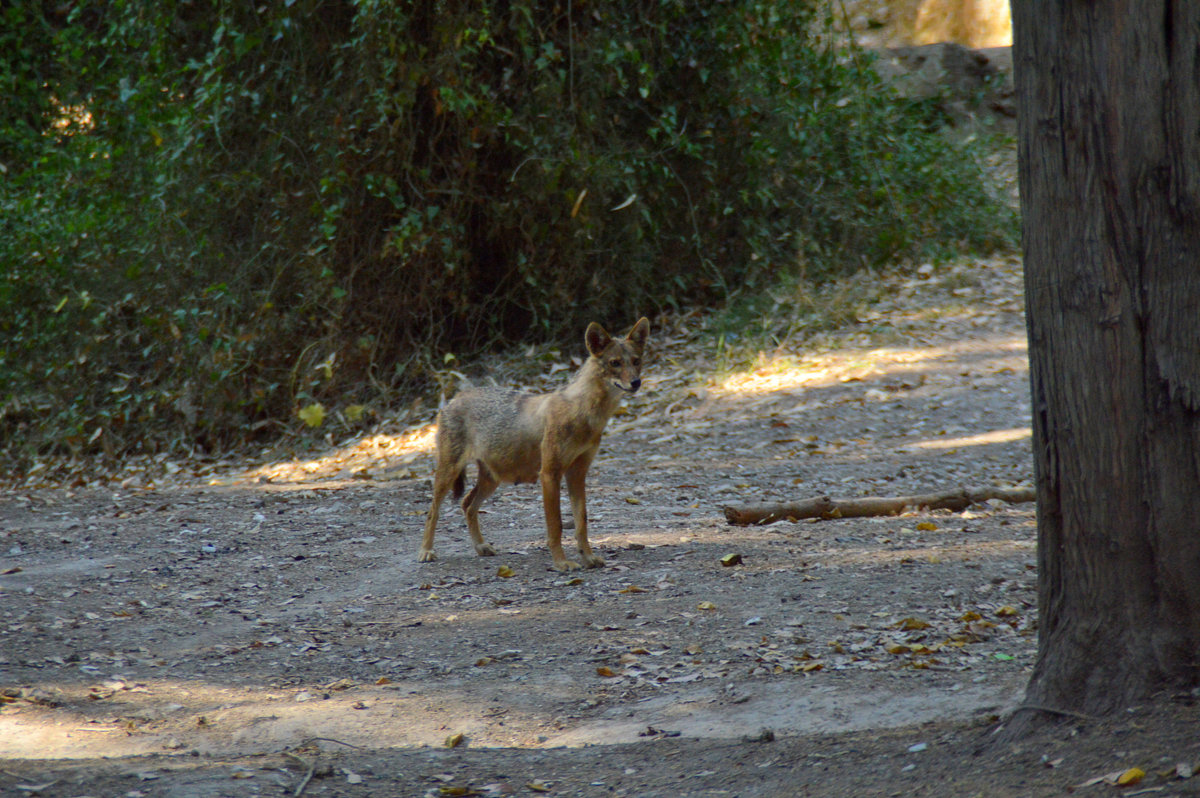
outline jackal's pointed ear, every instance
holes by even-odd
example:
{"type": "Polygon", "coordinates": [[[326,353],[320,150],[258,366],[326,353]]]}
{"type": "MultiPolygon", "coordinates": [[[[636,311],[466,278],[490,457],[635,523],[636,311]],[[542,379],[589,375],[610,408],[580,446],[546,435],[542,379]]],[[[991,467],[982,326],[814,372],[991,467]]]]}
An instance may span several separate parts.
{"type": "Polygon", "coordinates": [[[643,350],[648,340],[648,336],[650,331],[650,324],[647,318],[643,317],[634,325],[626,337],[629,342],[639,350],[643,350]]]}
{"type": "Polygon", "coordinates": [[[611,337],[600,324],[593,322],[589,324],[585,334],[585,344],[588,351],[591,355],[599,357],[612,341],[611,337]]]}

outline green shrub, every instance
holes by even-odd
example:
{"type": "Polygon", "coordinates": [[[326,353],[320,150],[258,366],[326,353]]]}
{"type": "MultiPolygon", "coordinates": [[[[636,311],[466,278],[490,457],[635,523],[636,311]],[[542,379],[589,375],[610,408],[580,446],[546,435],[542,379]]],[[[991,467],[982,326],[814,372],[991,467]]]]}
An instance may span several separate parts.
{"type": "Polygon", "coordinates": [[[0,108],[0,264],[0,447],[16,467],[47,451],[116,457],[133,452],[214,451],[295,429],[302,406],[383,403],[427,384],[445,352],[470,352],[501,343],[575,336],[591,318],[619,326],[643,314],[756,290],[800,270],[817,277],[952,245],[986,249],[1006,243],[1013,228],[989,199],[971,158],[948,150],[936,103],[898,100],[857,55],[830,46],[809,0],[611,2],[306,0],[267,4],[110,0],[42,9],[8,6],[0,46],[19,55],[0,68],[12,101],[0,108]]]}

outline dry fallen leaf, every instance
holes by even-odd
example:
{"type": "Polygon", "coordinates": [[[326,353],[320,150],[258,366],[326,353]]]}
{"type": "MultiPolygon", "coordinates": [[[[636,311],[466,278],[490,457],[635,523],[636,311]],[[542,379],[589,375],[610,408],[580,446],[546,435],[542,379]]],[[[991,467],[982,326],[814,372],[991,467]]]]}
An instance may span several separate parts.
{"type": "Polygon", "coordinates": [[[704,601],[697,604],[697,609],[706,611],[711,610],[716,610],[717,608],[715,604],[709,601],[704,601]]]}
{"type": "Polygon", "coordinates": [[[607,666],[600,666],[596,668],[596,672],[599,676],[607,678],[617,677],[617,673],[607,666]]]}
{"type": "Polygon", "coordinates": [[[1137,767],[1133,767],[1123,772],[1117,779],[1116,784],[1119,786],[1130,786],[1138,783],[1146,776],[1145,771],[1137,767]]]}
{"type": "Polygon", "coordinates": [[[720,561],[723,567],[731,567],[737,565],[742,564],[743,560],[741,553],[731,553],[722,557],[720,561]]]}
{"type": "Polygon", "coordinates": [[[454,748],[462,744],[465,739],[463,733],[455,733],[446,737],[444,743],[445,747],[454,748]]]}
{"type": "Polygon", "coordinates": [[[938,527],[936,524],[928,521],[919,522],[916,526],[916,530],[921,531],[936,531],[938,527]]]}
{"type": "Polygon", "coordinates": [[[647,592],[645,589],[635,585],[630,585],[619,590],[618,593],[622,594],[626,594],[641,593],[647,592]]]}
{"type": "Polygon", "coordinates": [[[926,629],[930,627],[929,622],[913,617],[907,617],[896,623],[895,628],[905,631],[916,631],[926,629]]]}
{"type": "Polygon", "coordinates": [[[995,614],[999,617],[1010,617],[1017,616],[1021,613],[1016,607],[1009,605],[1005,605],[996,610],[995,614]]]}
{"type": "Polygon", "coordinates": [[[497,571],[497,576],[503,578],[510,578],[515,576],[515,572],[509,565],[501,565],[497,571]]]}

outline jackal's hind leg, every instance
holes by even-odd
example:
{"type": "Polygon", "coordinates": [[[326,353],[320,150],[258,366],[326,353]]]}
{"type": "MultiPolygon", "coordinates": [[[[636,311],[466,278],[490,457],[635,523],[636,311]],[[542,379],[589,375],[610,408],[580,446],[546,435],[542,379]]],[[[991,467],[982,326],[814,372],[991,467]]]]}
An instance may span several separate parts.
{"type": "Polygon", "coordinates": [[[478,482],[464,498],[462,502],[462,508],[465,514],[469,533],[476,552],[479,556],[495,556],[496,552],[483,538],[478,517],[479,508],[485,500],[493,494],[499,485],[499,480],[480,462],[478,482]]]}
{"type": "Polygon", "coordinates": [[[426,520],[422,542],[418,555],[418,562],[430,562],[436,560],[436,555],[433,549],[433,540],[439,516],[441,504],[451,489],[459,474],[448,468],[442,468],[439,463],[439,467],[435,474],[431,507],[426,520]]]}

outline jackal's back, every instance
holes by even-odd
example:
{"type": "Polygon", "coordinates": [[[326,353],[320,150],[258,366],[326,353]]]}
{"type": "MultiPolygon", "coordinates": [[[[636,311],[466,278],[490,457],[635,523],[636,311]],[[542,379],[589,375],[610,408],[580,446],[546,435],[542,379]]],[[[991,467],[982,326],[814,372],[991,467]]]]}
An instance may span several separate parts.
{"type": "Polygon", "coordinates": [[[498,389],[473,389],[461,392],[440,414],[437,441],[439,456],[446,456],[460,467],[474,461],[481,463],[501,482],[528,482],[536,480],[541,462],[540,452],[543,430],[541,407],[545,397],[498,389]]]}

